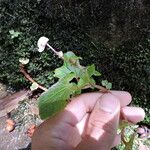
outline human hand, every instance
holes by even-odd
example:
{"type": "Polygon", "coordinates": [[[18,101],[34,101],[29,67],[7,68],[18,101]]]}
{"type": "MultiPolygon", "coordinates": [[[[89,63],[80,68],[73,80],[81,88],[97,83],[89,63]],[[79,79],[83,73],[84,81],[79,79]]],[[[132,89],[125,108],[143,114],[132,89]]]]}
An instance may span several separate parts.
{"type": "Polygon", "coordinates": [[[83,94],[76,97],[67,105],[65,109],[54,117],[47,120],[42,123],[35,132],[32,139],[32,150],[92,150],[90,149],[98,150],[109,150],[120,142],[120,137],[117,133],[118,124],[121,119],[126,119],[132,123],[136,123],[144,119],[145,114],[143,109],[135,107],[130,107],[126,106],[131,102],[131,96],[128,92],[120,91],[112,91],[109,93],[98,93],[100,92],[83,94]]]}

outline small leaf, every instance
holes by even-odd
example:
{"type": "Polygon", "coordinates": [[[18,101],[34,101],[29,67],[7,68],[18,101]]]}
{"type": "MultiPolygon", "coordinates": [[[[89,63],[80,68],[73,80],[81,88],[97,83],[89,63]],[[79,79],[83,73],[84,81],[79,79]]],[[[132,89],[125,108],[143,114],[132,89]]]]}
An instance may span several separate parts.
{"type": "Polygon", "coordinates": [[[15,32],[14,30],[10,30],[9,32],[11,36],[11,40],[12,39],[17,37],[22,33],[17,31],[15,32]]]}
{"type": "Polygon", "coordinates": [[[108,83],[106,86],[106,87],[108,90],[112,89],[112,83],[108,83]]]}
{"type": "Polygon", "coordinates": [[[81,57],[76,56],[74,53],[69,51],[70,52],[64,53],[64,67],[65,65],[68,69],[72,69],[69,67],[74,67],[79,69],[79,67],[80,65],[81,68],[80,69],[83,68],[80,64],[79,61],[80,58],[81,60],[81,57]]]}
{"type": "Polygon", "coordinates": [[[94,75],[97,76],[101,76],[101,73],[95,70],[94,75]]]}
{"type": "Polygon", "coordinates": [[[9,30],[10,35],[11,34],[14,34],[14,30],[9,30]]]}
{"type": "Polygon", "coordinates": [[[36,82],[32,83],[32,85],[30,87],[31,91],[33,91],[37,89],[38,89],[38,84],[36,82]]]}
{"type": "Polygon", "coordinates": [[[95,70],[95,65],[93,63],[92,65],[87,67],[87,73],[88,73],[90,77],[94,74],[95,70]]]}
{"type": "Polygon", "coordinates": [[[68,52],[64,54],[64,62],[63,66],[56,69],[55,68],[55,72],[54,77],[56,77],[60,79],[64,77],[68,74],[70,73],[74,73],[76,77],[74,78],[78,78],[79,76],[80,71],[81,69],[77,66],[79,66],[79,62],[78,59],[80,59],[80,58],[76,56],[73,52],[68,52]]]}
{"type": "Polygon", "coordinates": [[[54,77],[61,78],[65,77],[67,74],[71,73],[71,69],[70,71],[66,66],[62,66],[62,67],[55,69],[54,74],[55,72],[54,77]]]}
{"type": "Polygon", "coordinates": [[[70,59],[75,60],[77,60],[82,59],[82,58],[75,55],[72,51],[68,51],[68,52],[64,54],[64,60],[67,61],[70,59]]]}
{"type": "Polygon", "coordinates": [[[101,74],[97,71],[95,69],[95,65],[93,64],[87,67],[87,73],[88,73],[90,77],[94,75],[96,76],[100,76],[101,74]]]}
{"type": "Polygon", "coordinates": [[[103,86],[105,86],[109,83],[108,82],[107,80],[102,80],[102,82],[101,82],[103,86]]]}
{"type": "Polygon", "coordinates": [[[49,88],[49,90],[42,94],[39,99],[39,109],[40,115],[42,119],[45,119],[51,116],[52,116],[65,107],[65,106],[67,102],[66,102],[70,97],[81,93],[81,90],[87,86],[87,87],[91,84],[95,84],[95,80],[91,77],[94,75],[99,76],[100,74],[99,72],[95,70],[95,66],[93,65],[86,67],[81,66],[79,62],[80,57],[76,56],[73,52],[66,52],[68,53],[64,53],[63,58],[64,62],[62,67],[58,68],[53,72],[55,73],[54,76],[58,78],[59,78],[58,82],[49,88]],[[77,82],[74,82],[74,78],[75,80],[77,82]]]}
{"type": "Polygon", "coordinates": [[[111,83],[106,80],[102,80],[102,82],[101,82],[103,86],[105,86],[109,91],[112,87],[112,83],[111,83]]]}
{"type": "Polygon", "coordinates": [[[132,149],[134,142],[135,137],[135,133],[133,133],[130,137],[129,143],[128,141],[125,145],[125,146],[124,150],[132,150],[132,149]]]}

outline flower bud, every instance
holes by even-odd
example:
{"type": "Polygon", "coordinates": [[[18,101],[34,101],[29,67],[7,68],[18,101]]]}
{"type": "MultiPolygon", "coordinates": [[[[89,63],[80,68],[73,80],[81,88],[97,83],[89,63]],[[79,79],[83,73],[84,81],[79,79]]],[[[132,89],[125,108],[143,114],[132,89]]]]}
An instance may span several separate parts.
{"type": "Polygon", "coordinates": [[[60,51],[57,53],[59,58],[62,58],[63,57],[63,53],[64,52],[60,51]]]}

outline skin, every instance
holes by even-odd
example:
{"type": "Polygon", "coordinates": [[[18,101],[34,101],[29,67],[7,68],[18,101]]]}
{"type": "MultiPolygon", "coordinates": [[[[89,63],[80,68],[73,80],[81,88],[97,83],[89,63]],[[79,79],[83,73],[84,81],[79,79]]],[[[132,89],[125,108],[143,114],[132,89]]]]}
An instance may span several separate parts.
{"type": "Polygon", "coordinates": [[[117,135],[117,130],[120,120],[125,119],[135,124],[140,121],[144,120],[145,113],[143,109],[135,107],[130,107],[126,106],[131,102],[131,96],[128,92],[120,91],[112,91],[109,93],[99,93],[101,92],[83,94],[77,97],[73,98],[71,102],[68,104],[64,110],[52,118],[45,121],[38,127],[33,136],[32,141],[32,150],[92,150],[90,149],[98,150],[109,150],[113,147],[120,143],[120,135],[117,135]]]}

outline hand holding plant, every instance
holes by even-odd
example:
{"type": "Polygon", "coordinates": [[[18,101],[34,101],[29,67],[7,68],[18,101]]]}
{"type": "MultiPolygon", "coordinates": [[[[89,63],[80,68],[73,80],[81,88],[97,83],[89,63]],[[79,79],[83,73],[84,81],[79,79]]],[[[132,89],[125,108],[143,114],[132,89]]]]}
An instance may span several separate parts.
{"type": "Polygon", "coordinates": [[[57,56],[63,60],[63,65],[54,71],[54,77],[58,78],[58,81],[42,94],[39,99],[39,109],[40,115],[42,119],[49,119],[44,122],[35,133],[33,137],[33,150],[44,149],[84,149],[98,149],[107,150],[118,144],[120,141],[120,136],[116,134],[119,126],[119,123],[121,123],[121,138],[125,145],[125,149],[132,148],[133,143],[135,135],[133,135],[131,137],[128,143],[124,137],[124,130],[128,124],[127,122],[136,123],[144,119],[145,113],[142,108],[130,107],[126,106],[131,102],[131,97],[129,93],[121,91],[114,91],[110,90],[113,85],[106,80],[102,80],[102,86],[96,84],[96,81],[94,80],[94,76],[99,76],[101,75],[95,68],[94,64],[87,66],[82,66],[79,61],[79,60],[83,58],[77,56],[71,51],[64,53],[64,55],[62,51],[57,51],[48,44],[49,39],[45,37],[41,37],[38,41],[39,52],[42,52],[47,47],[53,51],[57,56]],[[81,94],[83,89],[88,89],[86,88],[94,89],[98,89],[98,92],[94,93],[81,94]],[[49,118],[49,117],[55,116],[53,118],[49,118]],[[125,122],[121,120],[127,120],[125,122]],[[41,141],[40,143],[37,141],[41,141]]]}
{"type": "Polygon", "coordinates": [[[124,118],[131,122],[136,123],[139,121],[143,120],[144,116],[144,112],[141,108],[131,107],[126,106],[131,102],[131,97],[128,92],[118,91],[110,91],[110,93],[101,93],[99,92],[83,94],[71,99],[71,102],[67,105],[63,111],[59,113],[54,117],[47,120],[42,124],[38,128],[35,133],[32,140],[32,150],[39,150],[43,149],[47,150],[56,149],[69,150],[73,149],[78,150],[92,150],[90,149],[99,150],[109,150],[113,147],[120,143],[121,139],[120,135],[117,135],[117,129],[120,121],[124,118]]]}

